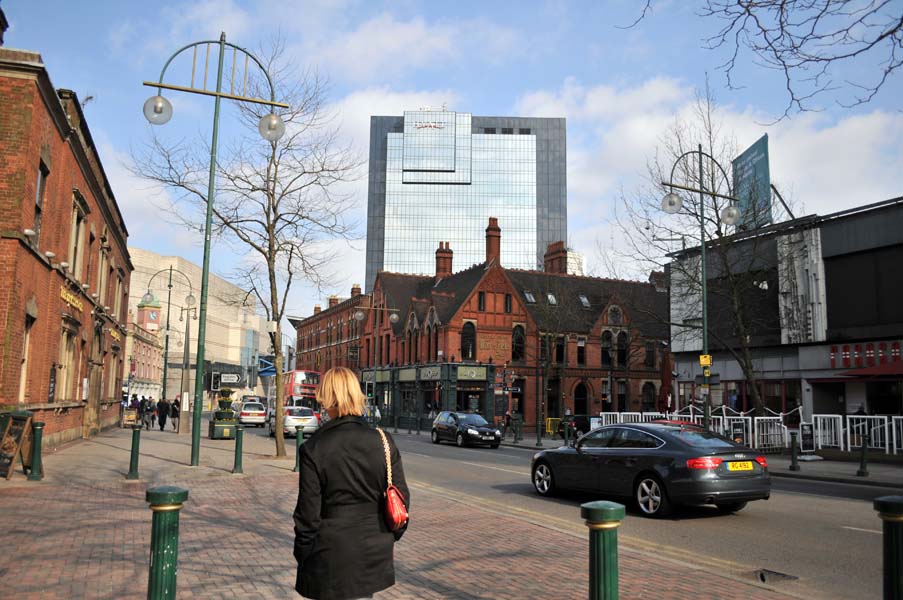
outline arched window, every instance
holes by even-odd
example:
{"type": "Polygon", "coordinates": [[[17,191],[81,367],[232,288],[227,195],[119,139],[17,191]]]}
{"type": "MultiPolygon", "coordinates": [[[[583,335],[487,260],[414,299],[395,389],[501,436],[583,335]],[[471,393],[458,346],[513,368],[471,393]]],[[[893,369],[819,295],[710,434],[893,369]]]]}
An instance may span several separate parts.
{"type": "Polygon", "coordinates": [[[602,333],[601,348],[601,367],[612,367],[611,347],[612,349],[612,334],[609,330],[602,333]]]}
{"type": "Polygon", "coordinates": [[[518,325],[514,327],[512,334],[512,353],[511,357],[512,361],[523,361],[525,358],[525,336],[524,327],[518,325]]]}
{"type": "Polygon", "coordinates": [[[617,359],[618,367],[623,368],[627,367],[628,353],[628,337],[626,332],[623,331],[618,334],[617,341],[617,359]]]}
{"type": "Polygon", "coordinates": [[[609,310],[608,320],[610,325],[622,325],[622,313],[619,307],[615,306],[611,306],[609,310]]]}
{"type": "Polygon", "coordinates": [[[438,362],[439,340],[439,328],[437,325],[433,330],[433,360],[438,362]]]}
{"type": "Polygon", "coordinates": [[[654,383],[646,382],[642,388],[642,411],[647,412],[656,411],[656,400],[655,396],[656,392],[654,383]]]}
{"type": "Polygon", "coordinates": [[[433,348],[432,343],[433,339],[432,334],[432,328],[429,324],[426,329],[426,362],[432,361],[433,352],[433,348]]]}
{"type": "Polygon", "coordinates": [[[472,322],[468,322],[463,325],[461,336],[461,356],[462,360],[474,360],[476,357],[476,327],[472,322]]]}

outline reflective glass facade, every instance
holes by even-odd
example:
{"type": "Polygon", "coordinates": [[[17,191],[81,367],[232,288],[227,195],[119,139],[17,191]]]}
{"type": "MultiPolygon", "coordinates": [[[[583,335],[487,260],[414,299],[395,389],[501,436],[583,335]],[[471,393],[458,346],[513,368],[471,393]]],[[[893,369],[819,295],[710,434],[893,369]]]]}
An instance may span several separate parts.
{"type": "Polygon", "coordinates": [[[485,260],[485,230],[489,216],[497,217],[502,231],[501,262],[508,268],[540,269],[547,244],[566,239],[565,119],[478,117],[449,111],[423,110],[406,112],[403,117],[371,117],[366,280],[366,290],[371,290],[378,270],[431,275],[435,272],[435,252],[439,241],[448,241],[454,253],[455,272],[485,260]]]}

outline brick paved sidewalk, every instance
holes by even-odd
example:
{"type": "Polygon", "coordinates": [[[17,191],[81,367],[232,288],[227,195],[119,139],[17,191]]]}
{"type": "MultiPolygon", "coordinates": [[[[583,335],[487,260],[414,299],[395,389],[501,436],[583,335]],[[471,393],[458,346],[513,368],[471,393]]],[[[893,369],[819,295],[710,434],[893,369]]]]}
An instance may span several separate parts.
{"type": "MultiPolygon", "coordinates": [[[[0,494],[0,519],[4,560],[0,566],[3,597],[22,599],[113,599],[145,597],[151,514],[143,498],[147,484],[113,481],[68,485],[43,484],[4,488],[0,494]]],[[[447,498],[415,483],[412,526],[396,548],[397,586],[377,595],[378,600],[474,599],[587,598],[587,536],[555,530],[447,498]]],[[[182,483],[191,491],[182,513],[178,584],[179,598],[296,598],[293,590],[295,563],[292,554],[293,537],[291,515],[296,496],[297,475],[276,473],[241,477],[210,477],[182,483]]],[[[621,549],[621,598],[772,599],[788,597],[757,585],[717,575],[647,554],[621,549]]]]}

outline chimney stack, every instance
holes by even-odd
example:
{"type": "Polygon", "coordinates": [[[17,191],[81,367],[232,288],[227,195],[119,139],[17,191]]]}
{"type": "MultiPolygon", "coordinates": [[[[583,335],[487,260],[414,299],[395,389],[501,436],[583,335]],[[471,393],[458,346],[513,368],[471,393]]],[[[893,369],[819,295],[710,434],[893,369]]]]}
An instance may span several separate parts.
{"type": "Polygon", "coordinates": [[[436,278],[442,278],[452,276],[453,251],[449,249],[449,242],[439,242],[439,247],[436,251],[436,278]]]}
{"type": "Polygon", "coordinates": [[[548,273],[567,274],[567,250],[563,241],[558,241],[549,245],[544,257],[544,272],[548,273]]]}
{"type": "Polygon", "coordinates": [[[351,290],[351,297],[361,296],[361,289],[360,284],[356,283],[352,285],[351,290]]]}
{"type": "Polygon", "coordinates": [[[330,295],[328,299],[328,308],[331,308],[335,306],[339,303],[339,300],[337,296],[334,295],[330,295]]]}
{"type": "Polygon", "coordinates": [[[486,263],[494,262],[500,265],[500,249],[501,231],[498,225],[498,221],[496,217],[490,217],[488,226],[485,231],[486,237],[486,263]]]}
{"type": "Polygon", "coordinates": [[[318,304],[317,303],[314,307],[314,309],[313,314],[316,315],[320,313],[321,311],[321,306],[318,304]]]}

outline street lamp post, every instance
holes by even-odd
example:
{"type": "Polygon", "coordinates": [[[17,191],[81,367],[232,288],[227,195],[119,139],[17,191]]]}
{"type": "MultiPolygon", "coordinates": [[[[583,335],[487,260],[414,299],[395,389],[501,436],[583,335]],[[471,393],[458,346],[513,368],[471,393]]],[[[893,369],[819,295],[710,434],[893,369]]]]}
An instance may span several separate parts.
{"type": "MultiPolygon", "coordinates": [[[[226,35],[222,32],[218,41],[206,40],[187,45],[177,51],[166,61],[157,82],[144,81],[144,85],[157,88],[157,94],[146,101],[143,108],[144,115],[151,124],[160,125],[167,123],[172,116],[172,107],[169,101],[161,95],[161,89],[167,89],[205,95],[214,96],[214,110],[204,233],[204,242],[196,364],[191,456],[191,466],[198,466],[202,410],[204,359],[212,215],[215,194],[216,160],[220,106],[221,98],[260,104],[272,107],[288,108],[287,104],[276,102],[274,88],[270,75],[259,59],[243,48],[226,42],[226,35]],[[163,83],[167,68],[176,56],[189,49],[194,49],[190,86],[179,86],[163,83]],[[203,87],[195,87],[195,70],[199,46],[206,46],[207,61],[212,47],[218,47],[218,61],[216,91],[207,90],[207,62],[205,62],[203,87]],[[247,96],[248,65],[250,61],[256,64],[265,77],[270,88],[270,100],[247,96]],[[223,92],[223,67],[227,47],[232,49],[232,72],[230,93],[223,92]],[[244,69],[242,74],[243,88],[236,91],[236,69],[240,61],[239,54],[243,57],[244,69]]],[[[271,113],[261,118],[258,129],[262,137],[271,144],[277,142],[285,132],[285,125],[278,115],[271,113]]]]}
{"type": "MultiPolygon", "coordinates": [[[[734,204],[738,200],[730,195],[723,195],[704,187],[704,176],[703,159],[707,159],[718,168],[730,192],[730,180],[723,168],[713,156],[703,151],[701,143],[696,150],[688,151],[678,157],[672,167],[670,181],[661,183],[665,187],[693,192],[697,192],[699,196],[698,217],[700,229],[700,254],[702,322],[702,355],[708,357],[707,282],[706,260],[705,195],[711,196],[714,204],[716,198],[722,198],[732,203],[723,209],[720,215],[721,221],[728,226],[736,224],[741,214],[734,204]],[[675,169],[681,160],[692,155],[698,155],[699,189],[672,183],[675,169]]],[[[710,378],[710,366],[703,366],[704,428],[709,430],[711,407],[709,384],[710,378]]],[[[678,214],[683,207],[683,199],[671,190],[664,197],[661,204],[663,211],[669,214],[678,214]]]]}
{"type": "Polygon", "coordinates": [[[195,299],[193,295],[193,290],[190,278],[184,273],[170,265],[167,269],[162,269],[153,274],[148,282],[148,290],[142,297],[142,303],[148,304],[154,301],[155,297],[151,291],[152,283],[156,276],[164,272],[168,272],[167,294],[167,311],[166,324],[164,334],[164,357],[161,390],[161,398],[166,400],[167,373],[170,330],[171,296],[173,286],[172,283],[172,276],[174,272],[184,277],[189,287],[189,295],[186,299],[186,304],[191,305],[194,303],[195,299]]]}

